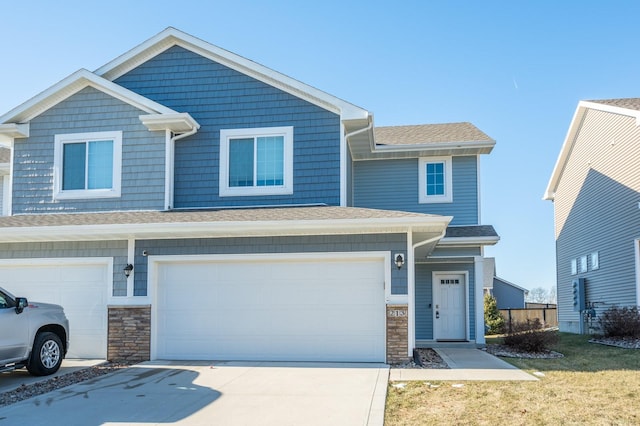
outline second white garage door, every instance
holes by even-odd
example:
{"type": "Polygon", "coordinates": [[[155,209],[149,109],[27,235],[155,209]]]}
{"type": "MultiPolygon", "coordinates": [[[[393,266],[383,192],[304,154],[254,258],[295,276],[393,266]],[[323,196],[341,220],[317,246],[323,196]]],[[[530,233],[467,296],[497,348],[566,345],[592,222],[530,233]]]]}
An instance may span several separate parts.
{"type": "Polygon", "coordinates": [[[107,306],[108,282],[110,271],[108,260],[102,259],[75,259],[66,258],[62,259],[15,260],[0,261],[0,286],[4,287],[16,296],[26,297],[31,301],[59,304],[63,307],[70,324],[70,348],[66,358],[93,358],[104,359],[107,355],[107,306]]]}
{"type": "Polygon", "coordinates": [[[155,359],[309,361],[385,362],[385,304],[384,297],[385,263],[381,257],[321,255],[315,257],[291,255],[287,257],[261,256],[192,258],[185,260],[177,257],[150,259],[156,275],[155,317],[152,350],[155,359]]]}

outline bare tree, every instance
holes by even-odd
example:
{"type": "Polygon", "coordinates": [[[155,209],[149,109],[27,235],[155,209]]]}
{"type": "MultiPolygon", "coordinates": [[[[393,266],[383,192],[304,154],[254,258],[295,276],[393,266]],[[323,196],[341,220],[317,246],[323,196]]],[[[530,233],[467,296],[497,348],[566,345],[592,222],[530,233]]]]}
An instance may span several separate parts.
{"type": "Polygon", "coordinates": [[[547,289],[542,287],[537,287],[530,290],[527,297],[527,301],[533,303],[549,303],[549,294],[547,289]]]}

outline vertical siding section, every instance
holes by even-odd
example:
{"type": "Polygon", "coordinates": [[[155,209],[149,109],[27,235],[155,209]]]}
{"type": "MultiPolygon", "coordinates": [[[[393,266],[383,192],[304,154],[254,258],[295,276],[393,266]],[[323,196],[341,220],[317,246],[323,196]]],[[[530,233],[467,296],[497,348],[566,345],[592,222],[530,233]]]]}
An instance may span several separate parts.
{"type": "Polygon", "coordinates": [[[14,146],[13,213],[73,212],[162,209],[164,202],[164,183],[165,141],[164,132],[149,132],[141,123],[138,116],[144,112],[93,88],[88,87],[53,107],[31,121],[29,138],[17,141],[14,146]],[[79,200],[53,200],[54,136],[60,134],[111,131],[123,131],[122,152],[122,197],[79,200]]]}
{"type": "Polygon", "coordinates": [[[175,207],[212,207],[249,205],[325,203],[331,205],[340,205],[340,123],[339,116],[178,46],[174,46],[116,80],[120,85],[180,112],[189,112],[201,125],[199,132],[176,143],[175,152],[175,207]],[[270,127],[294,125],[294,191],[293,195],[240,197],[219,197],[219,145],[220,129],[270,127]]]}
{"type": "Polygon", "coordinates": [[[635,239],[640,238],[640,211],[638,203],[640,199],[640,131],[634,118],[588,109],[557,189],[554,203],[556,228],[556,245],[559,318],[561,330],[578,332],[579,328],[579,314],[573,311],[571,282],[573,278],[586,278],[586,299],[590,302],[600,302],[598,312],[614,304],[622,305],[636,305],[635,250],[635,239]],[[593,271],[590,262],[587,272],[571,276],[571,260],[594,252],[599,252],[599,269],[593,271]]]}
{"type": "Polygon", "coordinates": [[[413,212],[444,215],[453,215],[452,225],[478,225],[477,162],[477,156],[454,156],[452,159],[453,203],[429,203],[421,204],[417,201],[419,196],[418,181],[418,159],[405,159],[358,161],[353,163],[353,206],[360,207],[409,211],[413,212]]]}

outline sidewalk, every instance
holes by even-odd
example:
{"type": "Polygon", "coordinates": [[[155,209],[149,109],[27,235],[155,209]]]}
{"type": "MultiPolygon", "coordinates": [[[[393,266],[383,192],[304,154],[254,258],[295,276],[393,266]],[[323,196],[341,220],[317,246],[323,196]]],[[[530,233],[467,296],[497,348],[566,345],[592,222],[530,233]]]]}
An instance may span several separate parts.
{"type": "Polygon", "coordinates": [[[436,348],[434,349],[449,366],[449,369],[391,369],[389,381],[398,381],[427,380],[452,381],[463,381],[467,380],[486,381],[537,381],[537,378],[492,355],[480,350],[472,348],[436,348]]]}

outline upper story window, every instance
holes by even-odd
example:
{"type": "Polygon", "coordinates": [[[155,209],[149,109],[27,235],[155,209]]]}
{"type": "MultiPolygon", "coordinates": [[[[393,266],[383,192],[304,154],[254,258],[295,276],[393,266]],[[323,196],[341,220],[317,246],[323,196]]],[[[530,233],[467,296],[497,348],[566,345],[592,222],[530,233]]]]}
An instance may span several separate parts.
{"type": "Polygon", "coordinates": [[[428,157],[419,159],[419,203],[447,203],[452,202],[453,198],[452,193],[452,174],[451,157],[428,157]]]}
{"type": "Polygon", "coordinates": [[[276,195],[293,193],[293,127],[271,127],[267,128],[239,129],[221,129],[220,134],[220,196],[276,195]]]}
{"type": "Polygon", "coordinates": [[[121,196],[121,163],[122,131],[103,132],[68,134],[55,135],[54,162],[54,199],[72,199],[117,197],[121,196]]]}

